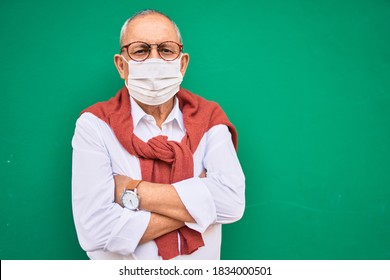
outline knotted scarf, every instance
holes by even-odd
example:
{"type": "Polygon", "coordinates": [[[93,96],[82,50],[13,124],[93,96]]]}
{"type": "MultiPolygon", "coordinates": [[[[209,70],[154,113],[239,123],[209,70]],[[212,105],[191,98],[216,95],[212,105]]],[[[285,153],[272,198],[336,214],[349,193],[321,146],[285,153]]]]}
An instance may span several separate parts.
{"type": "MultiPolygon", "coordinates": [[[[170,184],[194,177],[194,169],[193,156],[204,134],[212,127],[219,124],[227,125],[230,131],[235,148],[237,148],[237,132],[221,108],[217,103],[209,101],[182,88],[176,94],[183,117],[186,133],[181,142],[171,141],[165,136],[157,136],[152,138],[146,143],[137,137],[133,132],[133,122],[131,114],[131,106],[129,94],[127,88],[123,87],[114,97],[105,102],[99,102],[83,111],[91,113],[105,122],[111,127],[121,145],[131,154],[139,158],[142,176],[142,180],[155,183],[170,184]]],[[[164,259],[170,259],[182,254],[190,254],[204,245],[202,234],[185,226],[179,229],[166,234],[155,239],[159,255],[164,259]],[[180,252],[178,246],[178,235],[180,239],[180,252]]]]}

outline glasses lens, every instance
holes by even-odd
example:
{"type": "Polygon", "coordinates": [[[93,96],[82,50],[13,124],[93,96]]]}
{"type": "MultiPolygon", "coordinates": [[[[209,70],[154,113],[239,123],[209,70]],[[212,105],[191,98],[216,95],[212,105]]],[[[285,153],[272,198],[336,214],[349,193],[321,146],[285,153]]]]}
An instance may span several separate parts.
{"type": "Polygon", "coordinates": [[[149,46],[145,43],[140,42],[136,42],[131,44],[128,46],[128,54],[132,60],[139,61],[145,60],[148,57],[150,50],[149,46]]]}
{"type": "Polygon", "coordinates": [[[179,57],[181,49],[179,45],[177,43],[173,42],[162,42],[158,47],[158,51],[161,57],[165,60],[169,61],[174,60],[179,57]]]}

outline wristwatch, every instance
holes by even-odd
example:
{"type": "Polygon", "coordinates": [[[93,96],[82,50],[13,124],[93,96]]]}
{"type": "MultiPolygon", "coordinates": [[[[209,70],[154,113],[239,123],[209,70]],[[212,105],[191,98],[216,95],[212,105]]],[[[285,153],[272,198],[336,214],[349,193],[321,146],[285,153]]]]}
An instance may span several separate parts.
{"type": "Polygon", "coordinates": [[[139,210],[139,200],[140,200],[138,195],[137,190],[138,185],[142,182],[142,180],[138,181],[134,180],[131,182],[135,181],[136,185],[135,186],[132,190],[130,189],[125,188],[121,198],[124,207],[130,210],[137,211],[139,210]]]}

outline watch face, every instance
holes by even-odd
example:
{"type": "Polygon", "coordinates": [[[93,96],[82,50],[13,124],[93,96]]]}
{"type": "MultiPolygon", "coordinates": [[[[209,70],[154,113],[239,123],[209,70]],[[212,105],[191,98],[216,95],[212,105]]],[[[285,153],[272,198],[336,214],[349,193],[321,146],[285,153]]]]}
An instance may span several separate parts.
{"type": "Polygon", "coordinates": [[[137,195],[132,191],[126,191],[122,196],[122,202],[125,207],[131,210],[134,210],[138,209],[139,203],[139,201],[137,195]]]}

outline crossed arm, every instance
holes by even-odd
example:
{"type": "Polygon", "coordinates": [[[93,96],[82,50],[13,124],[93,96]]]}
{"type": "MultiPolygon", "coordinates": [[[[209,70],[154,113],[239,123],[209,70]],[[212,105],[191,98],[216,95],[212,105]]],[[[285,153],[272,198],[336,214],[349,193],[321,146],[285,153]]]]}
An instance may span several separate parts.
{"type": "MultiPolygon", "coordinates": [[[[182,202],[173,186],[169,184],[159,184],[143,181],[142,181],[137,188],[140,199],[140,209],[146,210],[151,212],[151,218],[144,234],[140,241],[142,243],[153,240],[162,235],[185,226],[184,222],[196,222],[189,213],[182,202]]],[[[132,178],[121,175],[114,175],[115,187],[115,202],[123,207],[121,199],[124,189],[132,189],[132,178]]],[[[205,177],[207,173],[203,172],[199,177],[205,177]]]]}

